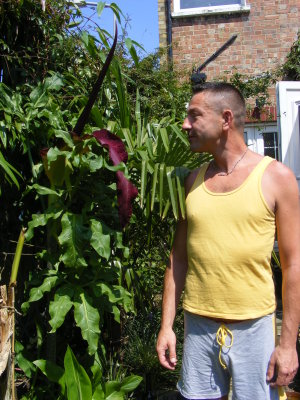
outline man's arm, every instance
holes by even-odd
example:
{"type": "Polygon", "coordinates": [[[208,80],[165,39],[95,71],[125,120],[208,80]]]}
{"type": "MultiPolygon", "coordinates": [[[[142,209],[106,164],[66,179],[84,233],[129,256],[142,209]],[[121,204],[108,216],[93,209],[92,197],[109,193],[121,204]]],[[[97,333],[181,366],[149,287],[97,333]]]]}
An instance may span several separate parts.
{"type": "Polygon", "coordinates": [[[186,220],[180,220],[178,223],[175,235],[173,246],[170,257],[169,263],[166,269],[164,282],[164,286],[162,308],[162,317],[161,328],[158,337],[156,348],[161,365],[168,369],[174,370],[177,362],[176,353],[176,337],[173,329],[173,325],[179,300],[184,286],[187,268],[186,240],[187,232],[187,224],[186,220]]]}
{"type": "Polygon", "coordinates": [[[289,384],[295,376],[298,366],[298,359],[296,349],[296,344],[300,319],[300,217],[299,194],[298,186],[295,178],[292,172],[280,163],[274,163],[271,173],[274,177],[273,181],[275,193],[276,220],[278,244],[282,269],[283,285],[282,283],[283,316],[280,342],[272,354],[269,365],[267,376],[267,380],[271,380],[273,376],[277,374],[277,380],[270,385],[275,386],[284,386],[289,384]]]}

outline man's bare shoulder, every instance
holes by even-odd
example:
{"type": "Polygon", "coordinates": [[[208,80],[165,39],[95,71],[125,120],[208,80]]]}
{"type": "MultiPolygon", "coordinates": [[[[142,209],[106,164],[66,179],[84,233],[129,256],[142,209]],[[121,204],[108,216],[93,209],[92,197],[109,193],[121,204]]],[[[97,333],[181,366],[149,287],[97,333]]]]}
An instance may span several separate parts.
{"type": "Polygon", "coordinates": [[[295,182],[296,182],[296,179],[294,174],[292,170],[282,163],[278,161],[274,160],[274,161],[270,163],[266,171],[270,179],[272,179],[274,184],[276,185],[280,185],[283,183],[287,184],[286,183],[290,181],[295,182]]]}
{"type": "Polygon", "coordinates": [[[266,171],[266,181],[269,187],[272,187],[272,190],[277,200],[283,199],[289,196],[294,196],[299,197],[299,192],[298,185],[294,174],[292,170],[282,163],[275,160],[271,163],[270,163],[266,171]]]}

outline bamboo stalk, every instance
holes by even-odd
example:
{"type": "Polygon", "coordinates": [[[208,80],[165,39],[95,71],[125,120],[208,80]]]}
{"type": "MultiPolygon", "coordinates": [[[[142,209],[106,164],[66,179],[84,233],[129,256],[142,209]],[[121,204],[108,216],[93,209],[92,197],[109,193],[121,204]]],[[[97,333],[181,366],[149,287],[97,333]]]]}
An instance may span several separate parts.
{"type": "Polygon", "coordinates": [[[9,286],[16,285],[17,276],[20,262],[22,251],[24,243],[26,229],[24,228],[22,228],[20,233],[13,262],[10,280],[9,286]]]}

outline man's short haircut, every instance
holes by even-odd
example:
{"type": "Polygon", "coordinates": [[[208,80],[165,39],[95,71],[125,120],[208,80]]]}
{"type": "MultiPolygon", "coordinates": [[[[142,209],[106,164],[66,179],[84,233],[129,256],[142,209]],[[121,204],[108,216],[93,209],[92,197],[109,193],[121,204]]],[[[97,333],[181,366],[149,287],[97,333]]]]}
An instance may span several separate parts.
{"type": "Polygon", "coordinates": [[[231,84],[224,82],[205,82],[193,86],[192,90],[194,95],[198,93],[205,92],[213,93],[218,101],[216,103],[215,108],[217,112],[221,112],[225,109],[231,109],[233,113],[235,126],[241,130],[244,128],[246,112],[246,108],[245,101],[240,91],[235,87],[231,84]]]}

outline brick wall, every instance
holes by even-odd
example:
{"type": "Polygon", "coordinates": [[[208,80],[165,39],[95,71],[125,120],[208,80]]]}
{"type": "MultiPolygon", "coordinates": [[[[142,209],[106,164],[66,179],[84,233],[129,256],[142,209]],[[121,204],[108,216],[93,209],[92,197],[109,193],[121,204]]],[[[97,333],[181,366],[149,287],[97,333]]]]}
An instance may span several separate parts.
{"type": "Polygon", "coordinates": [[[167,45],[167,20],[166,9],[165,0],[158,0],[158,12],[159,40],[159,47],[165,48],[167,45]]]}
{"type": "MultiPolygon", "coordinates": [[[[231,71],[235,66],[241,74],[257,75],[273,69],[284,62],[292,44],[297,39],[297,33],[300,28],[300,0],[247,0],[247,3],[251,8],[249,13],[227,14],[172,18],[172,40],[173,60],[176,67],[189,73],[194,66],[198,66],[203,62],[234,34],[238,34],[238,37],[232,46],[223,53],[205,69],[209,80],[218,76],[227,70],[231,71]]],[[[166,29],[165,0],[158,0],[159,8],[159,24],[160,42],[163,47],[166,42],[166,29]]],[[[274,90],[273,95],[275,101],[274,90]]]]}

